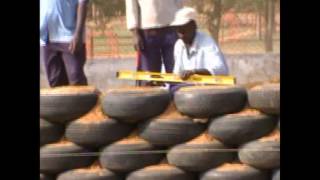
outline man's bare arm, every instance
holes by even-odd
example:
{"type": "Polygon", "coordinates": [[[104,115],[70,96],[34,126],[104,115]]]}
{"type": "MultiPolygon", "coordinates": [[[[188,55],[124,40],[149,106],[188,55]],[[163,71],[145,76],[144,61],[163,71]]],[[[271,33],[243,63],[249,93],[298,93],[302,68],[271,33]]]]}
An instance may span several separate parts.
{"type": "Polygon", "coordinates": [[[77,51],[78,51],[83,42],[83,35],[85,27],[85,24],[87,12],[87,7],[88,1],[86,0],[80,3],[79,3],[77,11],[76,29],[75,30],[72,42],[70,44],[69,48],[72,54],[73,52],[73,54],[77,51]]]}

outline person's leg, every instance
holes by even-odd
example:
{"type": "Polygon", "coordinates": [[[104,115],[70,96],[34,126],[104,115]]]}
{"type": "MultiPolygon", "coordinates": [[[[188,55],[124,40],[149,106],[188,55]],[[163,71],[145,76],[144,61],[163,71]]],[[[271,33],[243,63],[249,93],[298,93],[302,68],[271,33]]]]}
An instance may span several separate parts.
{"type": "Polygon", "coordinates": [[[55,48],[56,47],[48,43],[48,45],[40,47],[42,52],[42,56],[40,57],[44,64],[45,70],[49,84],[50,87],[54,87],[68,85],[68,80],[64,64],[63,65],[62,57],[61,53],[55,48]]]}
{"type": "Polygon", "coordinates": [[[155,34],[149,35],[151,34],[144,33],[144,49],[140,51],[141,55],[138,70],[145,71],[156,72],[160,72],[161,70],[161,57],[160,50],[161,46],[160,45],[160,39],[159,34],[155,34]]]}
{"type": "Polygon", "coordinates": [[[58,45],[61,49],[63,51],[62,55],[63,61],[65,65],[67,74],[68,76],[70,86],[71,85],[87,85],[87,79],[84,72],[84,67],[86,59],[86,53],[85,44],[83,44],[79,51],[74,54],[71,53],[68,48],[70,44],[66,43],[59,43],[58,45]]]}
{"type": "MultiPolygon", "coordinates": [[[[143,34],[144,40],[144,49],[139,52],[138,57],[138,64],[137,71],[161,72],[161,56],[160,51],[161,46],[160,45],[161,40],[160,42],[161,37],[159,37],[159,34],[149,34],[144,32],[143,34]]],[[[138,81],[138,85],[140,86],[144,86],[149,84],[149,82],[145,81],[138,81]]]]}
{"type": "Polygon", "coordinates": [[[171,31],[169,31],[163,34],[162,45],[161,50],[163,58],[163,60],[166,72],[168,73],[172,73],[174,65],[174,46],[178,38],[178,37],[175,31],[173,30],[171,31]]]}

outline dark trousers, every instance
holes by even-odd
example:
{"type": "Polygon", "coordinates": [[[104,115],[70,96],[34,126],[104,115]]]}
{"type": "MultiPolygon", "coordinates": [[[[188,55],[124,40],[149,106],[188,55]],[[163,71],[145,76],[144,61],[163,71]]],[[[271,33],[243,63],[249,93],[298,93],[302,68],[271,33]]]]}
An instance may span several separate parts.
{"type": "Polygon", "coordinates": [[[46,71],[47,77],[50,87],[53,87],[69,85],[87,85],[87,79],[84,72],[83,68],[86,60],[86,53],[85,44],[81,47],[77,53],[73,54],[72,55],[68,48],[70,43],[49,43],[45,46],[41,47],[42,54],[42,58],[44,65],[46,71]]]}
{"type": "Polygon", "coordinates": [[[178,37],[175,31],[171,28],[162,28],[146,30],[141,31],[144,41],[144,49],[139,52],[137,70],[140,71],[161,72],[162,62],[164,65],[166,73],[172,73],[174,65],[174,56],[173,52],[175,43],[178,37]]]}

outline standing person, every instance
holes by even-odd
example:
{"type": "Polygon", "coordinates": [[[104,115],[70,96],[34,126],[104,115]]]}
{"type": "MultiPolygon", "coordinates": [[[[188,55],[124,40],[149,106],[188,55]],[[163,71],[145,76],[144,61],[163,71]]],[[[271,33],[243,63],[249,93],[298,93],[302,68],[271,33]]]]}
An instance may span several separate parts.
{"type": "Polygon", "coordinates": [[[43,59],[48,80],[50,87],[54,87],[68,85],[87,85],[87,80],[83,68],[86,60],[85,37],[85,22],[87,11],[87,6],[88,0],[40,0],[40,46],[42,53],[42,61],[43,59]]]}
{"type": "MultiPolygon", "coordinates": [[[[179,38],[175,44],[174,49],[174,57],[175,61],[173,73],[178,74],[184,81],[194,74],[205,75],[228,75],[229,71],[223,54],[213,38],[206,34],[197,30],[196,15],[197,17],[196,11],[192,8],[186,7],[181,9],[176,13],[175,18],[171,25],[175,27],[179,38]]],[[[171,93],[183,86],[188,86],[191,84],[182,84],[171,85],[171,93]]]]}
{"type": "MultiPolygon", "coordinates": [[[[183,0],[126,0],[126,10],[127,28],[133,33],[134,41],[134,47],[138,54],[138,59],[137,70],[139,71],[160,72],[162,67],[162,60],[164,65],[166,73],[172,73],[174,64],[173,51],[174,45],[178,37],[174,30],[170,25],[170,24],[174,18],[175,14],[183,5],[183,0]]],[[[145,85],[148,83],[141,83],[140,81],[139,85],[145,85]]]]}

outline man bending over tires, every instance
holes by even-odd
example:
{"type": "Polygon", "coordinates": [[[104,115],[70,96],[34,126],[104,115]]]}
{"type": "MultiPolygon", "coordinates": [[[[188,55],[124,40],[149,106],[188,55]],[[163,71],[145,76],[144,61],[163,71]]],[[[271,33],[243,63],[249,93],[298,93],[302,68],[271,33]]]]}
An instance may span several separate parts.
{"type": "MultiPolygon", "coordinates": [[[[175,27],[177,33],[179,38],[175,44],[174,49],[174,56],[175,62],[174,66],[173,73],[178,74],[184,81],[194,74],[205,75],[228,75],[228,68],[223,55],[221,51],[216,43],[213,38],[206,34],[197,30],[196,17],[197,13],[193,8],[185,7],[176,12],[174,21],[170,24],[175,27]]],[[[182,84],[174,84],[170,86],[170,90],[172,94],[173,93],[183,86],[190,86],[193,84],[180,83],[182,84]]]]}

